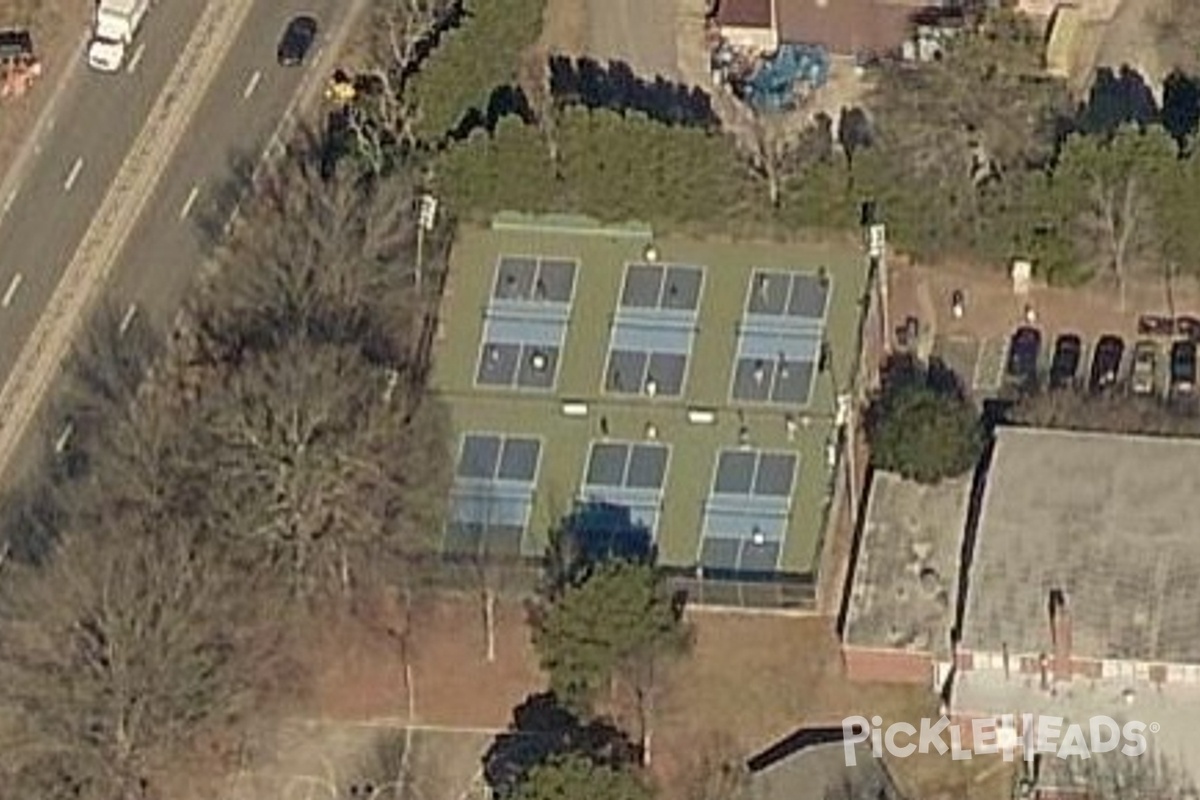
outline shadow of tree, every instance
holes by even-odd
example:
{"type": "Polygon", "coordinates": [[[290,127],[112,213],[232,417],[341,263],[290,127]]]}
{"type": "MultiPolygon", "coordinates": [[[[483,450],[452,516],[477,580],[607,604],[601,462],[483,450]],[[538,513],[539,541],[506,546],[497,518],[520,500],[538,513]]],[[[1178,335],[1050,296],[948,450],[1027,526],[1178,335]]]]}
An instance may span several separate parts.
{"type": "Polygon", "coordinates": [[[640,112],[659,122],[669,125],[681,125],[712,129],[720,124],[707,94],[698,88],[667,81],[658,76],[652,81],[641,79],[625,62],[611,61],[605,65],[591,58],[572,59],[564,56],[554,56],[549,60],[551,96],[562,105],[582,105],[590,109],[602,108],[622,112],[640,112]]]}
{"type": "Polygon", "coordinates": [[[507,731],[497,736],[482,758],[484,779],[497,797],[508,797],[531,770],[560,754],[571,753],[583,756],[597,764],[615,767],[638,763],[640,756],[639,749],[624,732],[607,720],[583,720],[562,706],[552,692],[531,695],[513,710],[513,719],[507,731]]]}
{"type": "Polygon", "coordinates": [[[243,150],[230,155],[225,176],[201,205],[194,217],[193,227],[205,254],[211,256],[224,241],[226,228],[237,208],[252,188],[257,156],[243,150]]]}

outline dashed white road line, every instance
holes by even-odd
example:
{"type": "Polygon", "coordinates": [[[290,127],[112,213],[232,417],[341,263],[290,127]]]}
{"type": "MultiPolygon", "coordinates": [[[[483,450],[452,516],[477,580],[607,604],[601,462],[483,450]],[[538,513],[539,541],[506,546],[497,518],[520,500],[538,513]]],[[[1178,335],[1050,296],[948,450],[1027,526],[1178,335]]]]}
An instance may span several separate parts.
{"type": "Polygon", "coordinates": [[[119,335],[123,336],[127,332],[135,317],[138,309],[136,303],[131,303],[123,316],[119,326],[119,335]]]}
{"type": "Polygon", "coordinates": [[[18,190],[14,188],[9,194],[5,200],[2,208],[0,208],[0,218],[5,217],[11,208],[17,196],[18,190]]]}
{"type": "Polygon", "coordinates": [[[251,77],[245,87],[242,95],[243,99],[248,99],[253,93],[257,87],[262,77],[261,71],[256,70],[251,77]]]}
{"type": "Polygon", "coordinates": [[[65,425],[62,431],[56,440],[54,447],[56,453],[61,453],[65,450],[74,431],[74,424],[68,421],[65,425]]]}
{"type": "Polygon", "coordinates": [[[0,299],[0,306],[7,308],[10,306],[15,296],[23,281],[23,274],[17,273],[12,279],[2,299],[0,299]]]}
{"type": "Polygon", "coordinates": [[[141,43],[134,52],[127,67],[126,71],[131,74],[135,71],[143,57],[145,49],[145,43],[141,43]]]}
{"type": "Polygon", "coordinates": [[[70,192],[74,185],[83,167],[83,158],[79,157],[74,163],[64,183],[63,188],[65,192],[70,192]]]}
{"type": "Polygon", "coordinates": [[[199,186],[193,186],[188,195],[179,213],[179,219],[181,220],[188,216],[199,195],[199,186]]]}
{"type": "Polygon", "coordinates": [[[56,116],[52,116],[47,119],[45,131],[47,134],[53,131],[55,127],[57,119],[56,116]]]}

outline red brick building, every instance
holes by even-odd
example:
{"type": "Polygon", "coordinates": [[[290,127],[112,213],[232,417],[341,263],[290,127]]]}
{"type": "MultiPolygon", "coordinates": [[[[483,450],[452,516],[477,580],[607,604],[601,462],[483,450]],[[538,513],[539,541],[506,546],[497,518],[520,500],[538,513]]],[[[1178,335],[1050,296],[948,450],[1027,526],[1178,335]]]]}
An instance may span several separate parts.
{"type": "Polygon", "coordinates": [[[716,22],[721,34],[736,46],[770,52],[781,44],[821,45],[835,55],[852,55],[871,52],[884,53],[899,49],[911,32],[911,18],[919,8],[900,0],[719,0],[716,22]]]}

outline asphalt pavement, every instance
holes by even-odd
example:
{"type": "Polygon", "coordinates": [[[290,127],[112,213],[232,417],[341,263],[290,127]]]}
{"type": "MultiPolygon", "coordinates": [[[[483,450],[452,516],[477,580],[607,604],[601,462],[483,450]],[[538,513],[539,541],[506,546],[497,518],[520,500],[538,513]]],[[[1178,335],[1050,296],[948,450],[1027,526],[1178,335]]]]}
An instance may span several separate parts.
{"type": "MultiPolygon", "coordinates": [[[[109,305],[124,311],[132,324],[150,321],[159,332],[168,328],[206,259],[206,248],[198,220],[233,175],[231,165],[240,160],[259,161],[304,87],[319,79],[317,61],[354,4],[340,0],[280,0],[255,4],[193,118],[141,216],[119,254],[105,298],[109,305]],[[274,51],[288,19],[299,13],[311,14],[321,22],[320,38],[304,66],[287,68],[277,65],[274,51]]],[[[0,376],[7,376],[88,227],[183,48],[205,4],[203,0],[178,0],[162,4],[148,17],[130,58],[132,69],[111,76],[87,72],[71,83],[9,209],[0,220],[0,376]]],[[[13,479],[25,474],[59,436],[63,420],[45,417],[29,427],[14,461],[13,479]]]]}
{"type": "Polygon", "coordinates": [[[145,22],[125,70],[112,76],[93,72],[81,63],[75,67],[86,73],[70,83],[27,172],[0,225],[0,377],[8,375],[130,149],[204,7],[204,0],[182,0],[160,4],[145,22]]]}
{"type": "Polygon", "coordinates": [[[200,222],[206,211],[219,203],[218,197],[234,176],[234,164],[248,160],[252,164],[260,160],[305,81],[320,80],[310,67],[279,67],[275,60],[275,46],[289,18],[299,13],[310,13],[321,22],[321,39],[306,63],[312,66],[319,58],[318,51],[344,18],[348,4],[334,0],[306,0],[302,2],[260,3],[251,13],[174,156],[172,163],[118,259],[109,302],[125,314],[133,306],[138,320],[150,320],[157,330],[169,329],[187,291],[205,260],[205,241],[200,222]]]}

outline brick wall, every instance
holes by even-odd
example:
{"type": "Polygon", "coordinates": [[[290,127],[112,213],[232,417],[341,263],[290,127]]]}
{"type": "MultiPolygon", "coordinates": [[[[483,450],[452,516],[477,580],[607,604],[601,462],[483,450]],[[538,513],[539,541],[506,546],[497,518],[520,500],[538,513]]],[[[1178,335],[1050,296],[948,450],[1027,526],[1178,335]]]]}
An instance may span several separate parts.
{"type": "Polygon", "coordinates": [[[847,675],[851,681],[916,684],[932,687],[934,679],[934,661],[932,655],[928,653],[861,648],[846,646],[842,649],[843,661],[847,675]]]}

